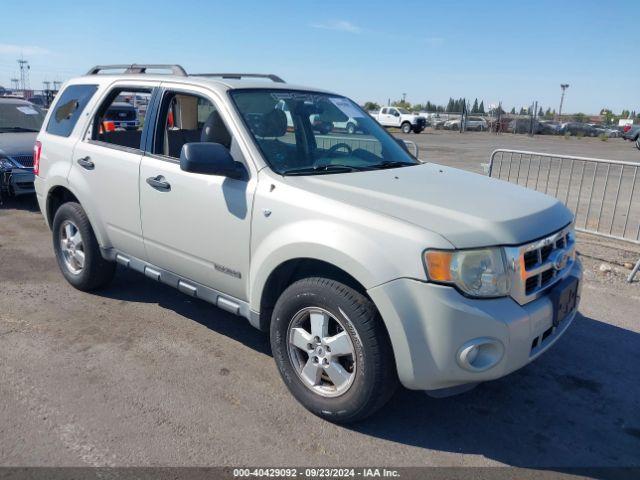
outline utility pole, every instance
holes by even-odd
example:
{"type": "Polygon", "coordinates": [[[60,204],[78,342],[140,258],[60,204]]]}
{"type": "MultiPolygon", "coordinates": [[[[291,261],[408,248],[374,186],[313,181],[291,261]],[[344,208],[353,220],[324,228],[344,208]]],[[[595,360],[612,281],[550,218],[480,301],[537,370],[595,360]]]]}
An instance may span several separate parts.
{"type": "Polygon", "coordinates": [[[558,117],[561,118],[563,103],[566,89],[569,87],[569,84],[561,84],[560,86],[562,91],[561,96],[560,104],[559,109],[558,117]]]}
{"type": "Polygon", "coordinates": [[[51,90],[50,89],[51,82],[46,80],[44,81],[43,82],[43,86],[45,91],[51,90]]]}
{"type": "Polygon", "coordinates": [[[12,88],[12,90],[18,90],[19,88],[19,79],[17,78],[11,78],[12,88]]]}
{"type": "Polygon", "coordinates": [[[53,81],[53,86],[55,91],[58,91],[60,87],[62,82],[58,81],[53,81]]]}
{"type": "Polygon", "coordinates": [[[405,102],[407,93],[406,95],[406,93],[402,93],[402,101],[404,105],[405,102]]]}

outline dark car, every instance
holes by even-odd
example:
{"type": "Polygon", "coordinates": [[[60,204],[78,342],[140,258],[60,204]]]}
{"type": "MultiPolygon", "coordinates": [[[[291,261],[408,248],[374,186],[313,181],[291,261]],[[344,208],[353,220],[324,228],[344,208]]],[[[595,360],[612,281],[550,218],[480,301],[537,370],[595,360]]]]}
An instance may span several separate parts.
{"type": "Polygon", "coordinates": [[[34,193],[33,152],[36,137],[44,119],[44,114],[40,108],[25,100],[14,98],[0,97],[0,197],[34,193]]]}
{"type": "Polygon", "coordinates": [[[113,122],[115,129],[133,130],[137,130],[140,126],[137,109],[131,104],[126,102],[114,102],[107,110],[104,117],[104,121],[113,122]]]}
{"type": "Polygon", "coordinates": [[[584,123],[578,122],[568,122],[560,125],[559,133],[563,135],[566,134],[578,136],[579,135],[595,137],[597,134],[596,130],[590,125],[584,123]]]}

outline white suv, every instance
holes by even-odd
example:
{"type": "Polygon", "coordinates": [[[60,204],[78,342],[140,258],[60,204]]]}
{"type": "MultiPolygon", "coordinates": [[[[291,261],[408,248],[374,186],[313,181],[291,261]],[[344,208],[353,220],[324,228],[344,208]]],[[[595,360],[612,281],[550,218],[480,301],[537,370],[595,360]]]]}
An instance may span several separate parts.
{"type": "Polygon", "coordinates": [[[274,84],[245,80],[241,74],[187,75],[180,66],[170,66],[171,75],[144,73],[161,65],[95,67],[85,76],[66,83],[48,114],[35,146],[36,197],[53,233],[53,246],[62,274],[76,289],[92,290],[107,286],[118,264],[247,319],[257,328],[270,332],[273,355],[284,382],[296,398],[313,413],[336,422],[358,421],[385,404],[398,384],[443,396],[507,374],[531,362],[560,337],[575,317],[580,293],[581,266],[575,255],[572,215],[558,200],[514,185],[448,167],[421,163],[354,102],[334,93],[286,84],[273,75],[274,84]],[[139,98],[147,106],[136,130],[118,129],[104,117],[112,104],[122,98],[139,98]],[[365,133],[317,134],[310,120],[320,113],[336,122],[354,117],[365,133]]]}

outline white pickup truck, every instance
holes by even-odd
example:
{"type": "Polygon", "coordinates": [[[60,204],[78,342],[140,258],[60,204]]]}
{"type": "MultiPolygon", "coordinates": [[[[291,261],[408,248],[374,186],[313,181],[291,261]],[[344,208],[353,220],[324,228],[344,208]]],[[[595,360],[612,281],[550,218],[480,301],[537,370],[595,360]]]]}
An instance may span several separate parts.
{"type": "Polygon", "coordinates": [[[419,115],[410,112],[404,108],[396,107],[382,107],[378,114],[373,114],[372,117],[381,125],[385,127],[396,127],[401,129],[403,133],[407,134],[411,132],[418,133],[422,132],[426,127],[426,119],[419,115]]]}

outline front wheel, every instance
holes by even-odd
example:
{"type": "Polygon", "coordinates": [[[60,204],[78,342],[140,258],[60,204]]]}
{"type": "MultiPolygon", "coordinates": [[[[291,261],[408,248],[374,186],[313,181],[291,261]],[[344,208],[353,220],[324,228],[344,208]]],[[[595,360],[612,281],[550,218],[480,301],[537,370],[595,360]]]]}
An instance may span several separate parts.
{"type": "Polygon", "coordinates": [[[640,135],[636,140],[635,142],[636,148],[640,150],[640,135]]]}
{"type": "Polygon", "coordinates": [[[395,391],[398,383],[393,354],[386,330],[373,303],[362,294],[337,281],[321,278],[308,278],[297,281],[286,289],[278,300],[273,312],[270,332],[273,355],[282,378],[292,394],[303,406],[316,415],[334,422],[343,423],[358,421],[370,415],[385,404],[395,391]]]}
{"type": "Polygon", "coordinates": [[[62,205],[56,212],[53,222],[53,247],[60,270],[68,282],[76,288],[83,291],[94,290],[106,286],[113,278],[115,271],[115,263],[105,260],[102,256],[92,228],[84,210],[78,203],[69,202],[62,205]]]}
{"type": "Polygon", "coordinates": [[[410,123],[406,122],[404,123],[403,123],[401,127],[401,131],[406,134],[408,134],[412,131],[412,127],[410,123]]]}
{"type": "Polygon", "coordinates": [[[356,130],[356,126],[352,123],[348,123],[346,127],[347,133],[351,134],[355,134],[356,130]]]}

